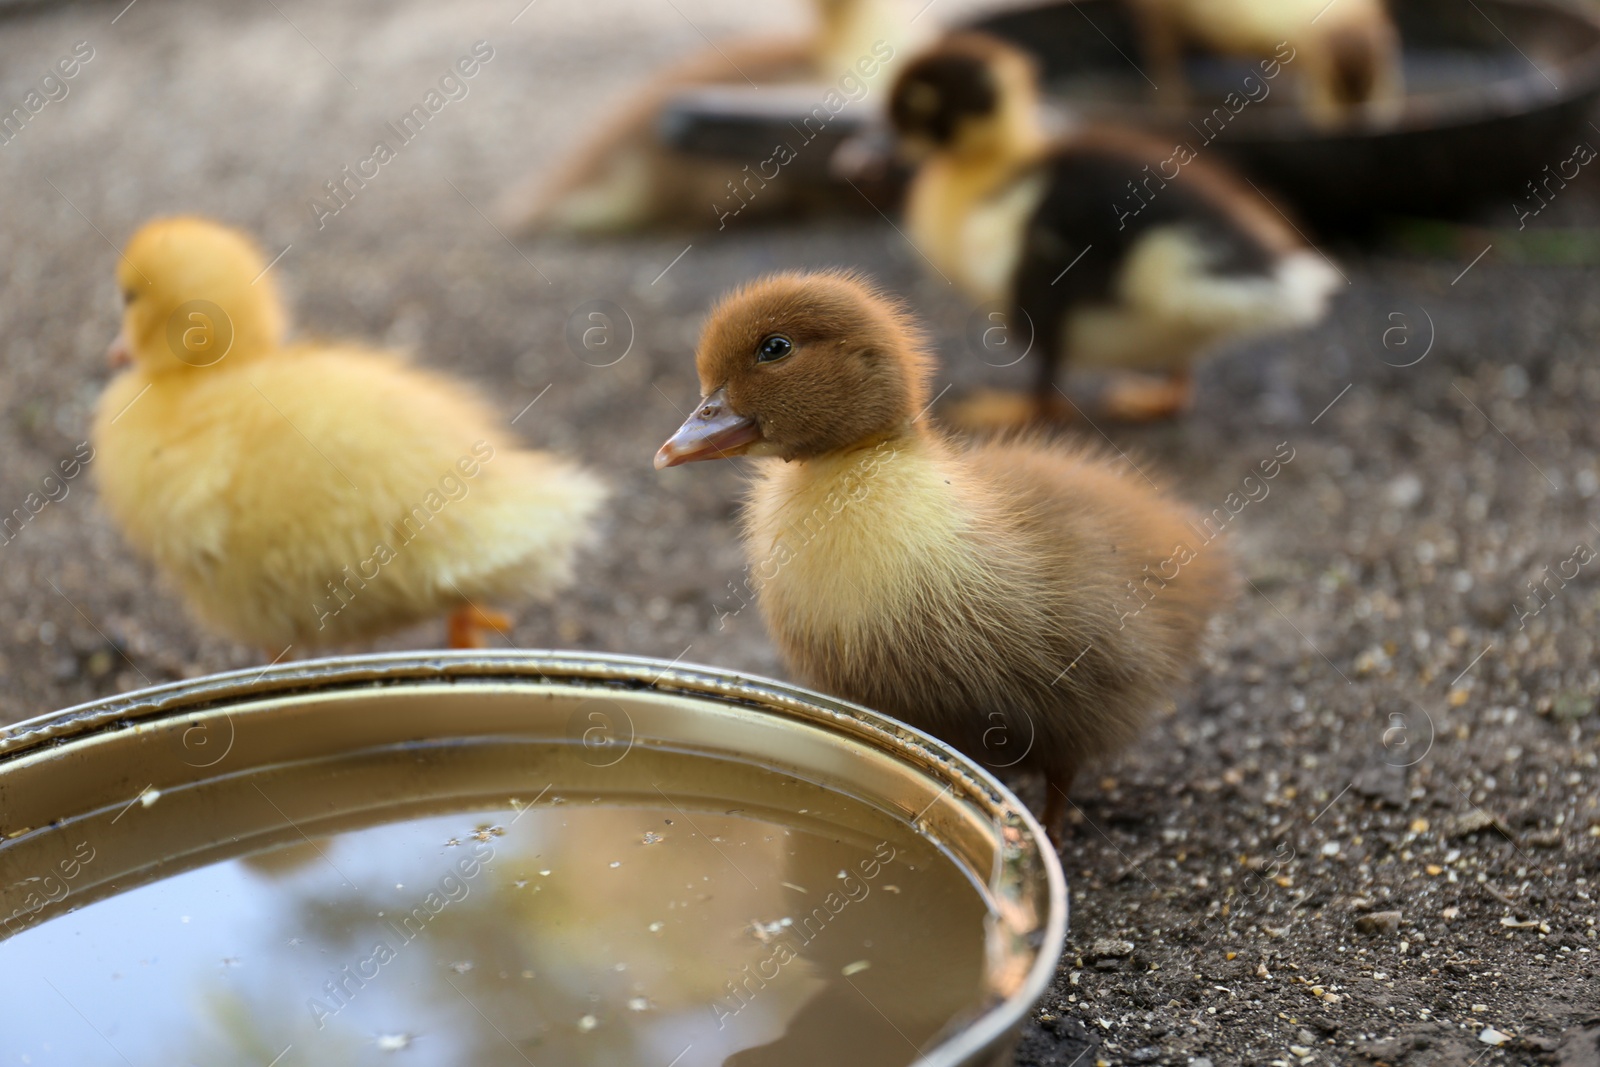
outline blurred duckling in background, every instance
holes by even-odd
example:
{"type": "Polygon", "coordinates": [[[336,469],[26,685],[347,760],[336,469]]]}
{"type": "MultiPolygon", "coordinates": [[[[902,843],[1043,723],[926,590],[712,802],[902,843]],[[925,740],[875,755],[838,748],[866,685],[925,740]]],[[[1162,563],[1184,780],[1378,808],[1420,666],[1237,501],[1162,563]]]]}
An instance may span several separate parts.
{"type": "Polygon", "coordinates": [[[1114,417],[1140,421],[1174,416],[1191,404],[1193,362],[1223,341],[1315,323],[1342,276],[1260,197],[1218,166],[1129,130],[1084,127],[1054,141],[1043,132],[1035,70],[1030,58],[995,37],[960,32],[911,61],[894,85],[889,110],[902,150],[924,159],[908,190],[907,217],[912,239],[926,256],[975,300],[1002,305],[1010,331],[1030,331],[1037,375],[1033,398],[990,394],[957,408],[955,419],[973,429],[1063,415],[1056,371],[1061,362],[1088,369],[1148,372],[1111,382],[1103,406],[1114,417]]]}
{"type": "Polygon", "coordinates": [[[591,523],[606,494],[598,480],[562,458],[516,447],[501,416],[456,381],[406,364],[397,355],[348,344],[282,343],[287,322],[264,258],[251,238],[206,219],[172,218],[147,223],[129,242],[116,273],[125,306],[121,333],[107,354],[113,365],[128,367],[106,386],[93,428],[101,498],[126,538],[177,584],[198,616],[267,654],[361,640],[448,613],[451,646],[478,647],[486,627],[505,629],[511,620],[482,605],[550,594],[570,581],[574,553],[592,540],[591,523]]]}
{"type": "Polygon", "coordinates": [[[1190,512],[1127,466],[1070,446],[1027,439],[960,445],[923,421],[933,360],[922,334],[902,308],[856,274],[774,275],[735,292],[713,309],[695,357],[704,400],[655,457],[656,468],[737,455],[763,456],[744,515],[744,537],[762,615],[791,672],[806,684],[876,709],[937,735],[993,767],[1043,772],[1049,784],[1045,823],[1057,835],[1071,778],[1082,765],[1136,740],[1151,709],[1169,699],[1195,663],[1207,622],[1232,594],[1233,573],[1224,551],[1201,545],[1186,524],[1190,512]]]}
{"type": "Polygon", "coordinates": [[[877,76],[882,66],[921,43],[932,20],[918,28],[906,11],[907,0],[812,0],[818,27],[810,36],[725,42],[659,73],[548,180],[540,179],[508,195],[500,210],[508,225],[518,232],[617,233],[655,226],[702,227],[719,220],[728,207],[753,216],[775,217],[806,209],[806,190],[796,183],[769,182],[758,174],[758,193],[746,203],[741,192],[752,179],[751,161],[690,156],[663,145],[657,130],[664,108],[678,93],[700,86],[761,87],[818,82],[818,102],[824,99],[823,83],[872,91],[864,78],[877,76]]]}
{"type": "Polygon", "coordinates": [[[1301,107],[1311,124],[1326,129],[1361,120],[1382,124],[1394,122],[1402,112],[1404,95],[1400,39],[1384,0],[1131,0],[1161,96],[1177,107],[1187,103],[1188,87],[1183,67],[1184,48],[1191,44],[1228,57],[1278,59],[1301,85],[1301,107]]]}

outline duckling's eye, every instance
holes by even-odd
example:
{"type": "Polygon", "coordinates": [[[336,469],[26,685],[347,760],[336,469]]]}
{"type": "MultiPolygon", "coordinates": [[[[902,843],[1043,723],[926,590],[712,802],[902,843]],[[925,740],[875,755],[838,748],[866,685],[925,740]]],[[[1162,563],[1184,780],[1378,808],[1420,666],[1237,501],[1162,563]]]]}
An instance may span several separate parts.
{"type": "Polygon", "coordinates": [[[756,350],[756,358],[758,363],[765,363],[778,361],[790,355],[794,348],[792,341],[783,335],[771,335],[762,340],[756,350]]]}
{"type": "Polygon", "coordinates": [[[136,291],[132,289],[126,289],[121,294],[122,302],[124,306],[130,305],[136,300],[138,295],[136,291]]]}

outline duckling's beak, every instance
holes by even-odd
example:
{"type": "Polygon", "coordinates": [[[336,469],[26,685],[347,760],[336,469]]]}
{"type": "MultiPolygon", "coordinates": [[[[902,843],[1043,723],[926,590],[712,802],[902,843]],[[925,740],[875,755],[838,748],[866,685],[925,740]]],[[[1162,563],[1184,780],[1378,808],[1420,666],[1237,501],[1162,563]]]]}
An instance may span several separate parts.
{"type": "Polygon", "coordinates": [[[690,462],[743,455],[763,439],[754,419],[740,415],[732,410],[724,386],[705,398],[695,412],[659,450],[654,459],[654,466],[658,470],[690,462]]]}
{"type": "Polygon", "coordinates": [[[129,366],[133,362],[130,347],[127,341],[125,332],[120,332],[109,346],[106,355],[108,365],[113,369],[119,369],[129,366]]]}

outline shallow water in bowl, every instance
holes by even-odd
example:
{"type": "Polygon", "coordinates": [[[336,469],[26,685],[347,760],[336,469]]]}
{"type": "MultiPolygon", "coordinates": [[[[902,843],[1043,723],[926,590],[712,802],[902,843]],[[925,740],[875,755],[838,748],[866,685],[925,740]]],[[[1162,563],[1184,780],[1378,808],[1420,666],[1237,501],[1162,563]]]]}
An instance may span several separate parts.
{"type": "MultiPolygon", "coordinates": [[[[868,805],[775,772],[719,761],[660,755],[639,762],[704,763],[697,773],[738,781],[739,808],[667,794],[570,792],[437,807],[417,817],[319,837],[188,870],[87,903],[0,942],[0,1064],[456,1065],[593,1064],[663,1067],[908,1063],[953,1021],[984,1006],[985,907],[979,891],[953,861],[903,823],[868,805]]],[[[253,779],[285,805],[293,774],[253,779]]],[[[430,763],[414,752],[371,755],[372,771],[393,760],[430,763]]],[[[78,857],[91,870],[94,848],[88,833],[78,857]]]]}

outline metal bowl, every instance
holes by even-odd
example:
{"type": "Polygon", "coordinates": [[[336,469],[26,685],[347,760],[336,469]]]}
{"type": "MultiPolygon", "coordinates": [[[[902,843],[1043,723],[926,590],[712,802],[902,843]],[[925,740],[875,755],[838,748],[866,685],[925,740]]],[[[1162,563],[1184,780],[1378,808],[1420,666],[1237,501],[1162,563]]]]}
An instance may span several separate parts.
{"type": "MultiPolygon", "coordinates": [[[[329,834],[382,826],[443,810],[483,810],[540,780],[571,796],[616,785],[620,768],[654,766],[637,787],[656,790],[682,754],[763,768],[871,808],[954,863],[979,899],[989,957],[1007,959],[987,999],[940,1031],[916,1064],[1006,1064],[1022,1020],[1053,977],[1066,931],[1067,903],[1060,863],[1028,811],[983,769],[936,740],[868,710],[783,684],[692,666],[586,653],[406,653],[324,660],[214,676],[147,689],[25,721],[0,731],[0,994],[14,1006],[23,986],[45,981],[15,955],[24,938],[80,924],[95,904],[121,894],[163,891],[166,880],[241,856],[271,867],[329,834]]],[[[745,801],[734,777],[678,775],[665,786],[683,812],[726,812],[745,801]]],[[[801,808],[787,817],[842,836],[858,831],[801,808]]],[[[119,965],[118,944],[101,944],[99,955],[119,965]]]]}
{"type": "MultiPolygon", "coordinates": [[[[1392,5],[1402,38],[1407,91],[1403,114],[1393,126],[1322,130],[1309,125],[1285,92],[1275,92],[1221,124],[1204,127],[1215,106],[1253,70],[1252,64],[1191,56],[1187,64],[1195,105],[1181,112],[1157,104],[1125,0],[1057,0],[979,17],[970,26],[1002,37],[1038,56],[1050,103],[1084,119],[1128,124],[1186,142],[1203,154],[1214,151],[1266,188],[1287,198],[1298,214],[1329,230],[1360,229],[1387,215],[1460,216],[1503,197],[1507,221],[1514,221],[1513,203],[1544,171],[1571,159],[1576,143],[1600,137],[1588,123],[1600,91],[1600,13],[1552,0],[1400,0],[1392,5]]],[[[686,151],[749,160],[794,137],[806,107],[727,89],[714,94],[686,93],[666,111],[662,128],[669,141],[686,151]]],[[[846,111],[835,119],[802,157],[795,180],[829,181],[817,159],[861,128],[861,111],[846,111]]]]}

